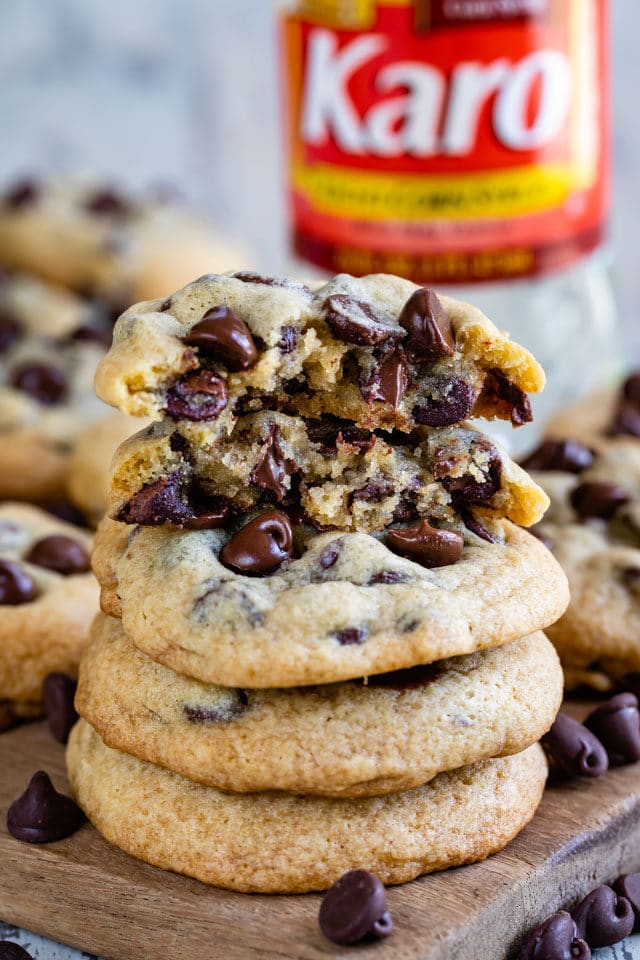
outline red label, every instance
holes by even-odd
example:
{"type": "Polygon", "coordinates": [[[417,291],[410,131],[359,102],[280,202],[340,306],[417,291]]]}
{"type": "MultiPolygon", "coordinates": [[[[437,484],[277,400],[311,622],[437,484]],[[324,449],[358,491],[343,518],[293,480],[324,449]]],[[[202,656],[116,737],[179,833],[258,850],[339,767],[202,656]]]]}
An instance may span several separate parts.
{"type": "Polygon", "coordinates": [[[304,259],[332,271],[400,273],[420,282],[468,282],[538,274],[567,265],[600,243],[608,208],[606,0],[349,0],[307,0],[283,21],[288,125],[290,194],[295,248],[304,259]]]}

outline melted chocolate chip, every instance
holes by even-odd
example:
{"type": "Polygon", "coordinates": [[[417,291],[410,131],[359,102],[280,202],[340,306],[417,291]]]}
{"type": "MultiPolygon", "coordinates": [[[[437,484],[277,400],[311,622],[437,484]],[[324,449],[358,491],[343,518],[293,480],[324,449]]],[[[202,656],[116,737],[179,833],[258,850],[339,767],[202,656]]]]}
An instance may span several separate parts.
{"type": "Polygon", "coordinates": [[[13,185],[4,195],[2,203],[5,207],[12,210],[16,210],[31,206],[37,201],[40,195],[40,189],[36,181],[31,179],[25,179],[13,185]]]}
{"type": "Polygon", "coordinates": [[[324,570],[329,569],[335,565],[341,552],[341,543],[334,541],[324,548],[320,556],[320,565],[324,570]]]}
{"type": "Polygon", "coordinates": [[[258,459],[250,476],[250,481],[261,489],[272,493],[279,503],[283,500],[288,491],[286,483],[286,478],[294,473],[297,468],[293,461],[287,459],[281,447],[281,433],[279,425],[275,424],[270,427],[268,436],[261,448],[258,459]]]}
{"type": "Polygon", "coordinates": [[[356,943],[369,935],[378,938],[388,937],[393,932],[393,923],[387,910],[385,888],[379,879],[367,871],[361,869],[348,871],[327,891],[322,900],[319,912],[319,921],[320,929],[327,938],[336,944],[345,945],[356,943]]]}
{"type": "Polygon", "coordinates": [[[52,672],[47,675],[43,684],[42,691],[44,710],[48,726],[55,739],[61,743],[66,743],[70,732],[78,718],[74,703],[77,684],[75,680],[67,674],[60,672],[52,672]]]}
{"type": "Polygon", "coordinates": [[[36,598],[37,594],[36,584],[30,575],[17,563],[6,560],[0,560],[0,605],[18,605],[32,601],[36,598]]]}
{"type": "Polygon", "coordinates": [[[389,585],[407,582],[408,578],[407,575],[399,571],[387,570],[383,570],[371,577],[368,582],[368,585],[381,585],[379,584],[389,585]]]}
{"type": "Polygon", "coordinates": [[[590,892],[571,913],[579,936],[588,942],[591,947],[598,948],[613,945],[628,936],[634,927],[635,919],[633,908],[627,899],[619,896],[608,886],[602,885],[590,892]]]}
{"type": "Polygon", "coordinates": [[[475,392],[471,386],[460,378],[439,377],[430,379],[427,385],[427,391],[433,395],[424,399],[413,408],[412,414],[416,423],[429,426],[438,427],[453,425],[467,418],[471,413],[475,404],[475,392]]]}
{"type": "Polygon", "coordinates": [[[407,361],[403,350],[399,347],[394,347],[381,358],[370,377],[361,387],[362,394],[367,403],[375,401],[381,401],[389,404],[396,410],[408,387],[407,361]]]}
{"type": "Polygon", "coordinates": [[[295,327],[290,326],[286,326],[282,328],[280,340],[276,343],[282,354],[290,354],[294,349],[298,340],[298,332],[295,327]]]}
{"type": "Polygon", "coordinates": [[[2,940],[0,943],[0,960],[34,960],[31,954],[30,954],[18,944],[10,941],[2,940]]]}
{"type": "Polygon", "coordinates": [[[223,565],[246,575],[257,575],[272,572],[293,556],[293,531],[291,523],[287,515],[280,512],[273,511],[258,516],[243,527],[224,545],[220,553],[220,561],[223,565]]]}
{"type": "Polygon", "coordinates": [[[16,318],[6,310],[0,310],[0,353],[5,353],[17,342],[21,334],[21,328],[20,324],[16,318]]]}
{"type": "Polygon", "coordinates": [[[578,474],[590,466],[594,459],[594,453],[590,448],[572,439],[550,439],[542,442],[522,463],[523,468],[529,470],[552,471],[560,471],[578,474]]]}
{"type": "Polygon", "coordinates": [[[72,799],[57,792],[45,771],[39,771],[32,778],[25,792],[10,806],[7,816],[7,829],[12,836],[20,841],[34,843],[50,843],[64,838],[75,832],[84,822],[84,814],[72,799]]]}
{"type": "Polygon", "coordinates": [[[339,445],[346,445],[351,446],[363,453],[372,448],[376,441],[376,436],[368,431],[357,427],[348,421],[327,415],[320,421],[311,420],[306,422],[307,433],[310,441],[317,444],[323,453],[333,453],[339,445]]]}
{"type": "Polygon", "coordinates": [[[117,520],[124,523],[150,525],[172,524],[181,527],[193,518],[193,511],[186,501],[184,491],[184,480],[180,471],[146,484],[123,505],[117,515],[117,520]]]}
{"type": "Polygon", "coordinates": [[[591,951],[586,942],[578,936],[575,922],[569,913],[565,911],[559,911],[549,917],[529,934],[518,955],[518,960],[591,960],[591,951]]]}
{"type": "Polygon", "coordinates": [[[248,694],[242,689],[233,691],[234,695],[233,702],[213,707],[194,706],[187,704],[183,705],[183,712],[189,721],[202,724],[228,722],[237,719],[245,710],[248,704],[248,694]]]}
{"type": "Polygon", "coordinates": [[[200,355],[221,360],[231,372],[245,371],[254,366],[258,359],[258,352],[252,334],[245,322],[229,307],[219,304],[207,311],[199,322],[193,326],[184,341],[187,345],[197,347],[200,355]]]}
{"type": "Polygon", "coordinates": [[[185,521],[182,525],[185,529],[193,530],[204,529],[216,529],[224,527],[230,521],[233,512],[231,503],[227,498],[220,496],[206,496],[193,489],[190,493],[190,502],[194,515],[185,521]]]}
{"type": "Polygon", "coordinates": [[[77,541],[65,535],[51,535],[40,540],[35,543],[25,558],[26,562],[66,575],[78,574],[87,572],[90,568],[89,554],[83,545],[77,541]]]}
{"type": "Polygon", "coordinates": [[[417,523],[420,519],[416,504],[410,497],[403,497],[394,509],[391,522],[401,524],[406,524],[417,523]]]}
{"type": "Polygon", "coordinates": [[[603,745],[608,753],[610,765],[617,766],[637,762],[640,758],[640,712],[638,708],[638,698],[632,693],[627,692],[616,695],[599,706],[589,714],[585,721],[585,726],[593,732],[603,745]]]}
{"type": "Polygon", "coordinates": [[[630,902],[634,912],[636,930],[640,919],[640,873],[633,873],[620,876],[612,885],[613,890],[621,897],[625,898],[630,902]]]}
{"type": "Polygon", "coordinates": [[[463,535],[456,531],[442,530],[433,527],[425,520],[421,520],[417,526],[409,528],[399,528],[388,530],[386,543],[394,552],[407,557],[423,566],[430,568],[439,567],[456,563],[461,557],[464,544],[463,535]]]}
{"type": "Polygon", "coordinates": [[[347,295],[339,294],[328,298],[325,304],[325,319],[335,337],[340,341],[355,345],[369,347],[380,346],[394,336],[393,332],[374,312],[370,304],[364,301],[360,301],[347,295]]]}
{"type": "Polygon", "coordinates": [[[596,518],[611,519],[619,507],[625,504],[630,500],[630,496],[624,489],[613,483],[597,482],[585,482],[576,487],[570,495],[570,501],[573,508],[582,519],[596,518]]]}
{"type": "Polygon", "coordinates": [[[530,401],[526,394],[499,369],[493,369],[488,372],[482,391],[482,396],[485,401],[497,406],[499,416],[510,418],[513,426],[518,427],[533,420],[533,415],[530,401]]]}
{"type": "Polygon", "coordinates": [[[84,205],[88,212],[102,216],[113,217],[121,217],[127,215],[130,210],[130,205],[119,193],[112,188],[106,188],[92,194],[86,201],[84,205]]]}
{"type": "Polygon", "coordinates": [[[13,386],[27,393],[44,406],[51,406],[61,403],[66,399],[68,391],[67,379],[64,373],[57,368],[45,363],[35,363],[33,364],[26,364],[14,370],[11,380],[13,386]]]}
{"type": "Polygon", "coordinates": [[[481,441],[476,442],[476,447],[480,447],[487,453],[487,461],[482,471],[483,479],[478,479],[470,473],[456,477],[448,475],[452,465],[447,461],[435,459],[433,470],[435,479],[441,480],[444,487],[451,495],[454,502],[470,504],[486,504],[500,490],[502,471],[502,461],[500,455],[495,447],[487,441],[481,441]]]}
{"type": "Polygon", "coordinates": [[[497,539],[470,510],[458,505],[457,508],[461,519],[467,529],[486,542],[491,543],[498,543],[497,539]]]}
{"type": "Polygon", "coordinates": [[[372,502],[377,503],[394,494],[395,490],[392,482],[380,480],[375,482],[370,482],[360,489],[353,492],[351,496],[351,502],[372,502]]]}
{"type": "Polygon", "coordinates": [[[436,681],[446,672],[440,663],[432,663],[367,677],[367,686],[401,690],[421,689],[436,681]]]}
{"type": "Polygon", "coordinates": [[[599,777],[607,771],[609,762],[605,748],[593,733],[583,725],[565,713],[559,712],[550,730],[542,739],[542,743],[557,769],[567,776],[580,776],[590,778],[599,777]]]}
{"type": "Polygon", "coordinates": [[[451,324],[440,300],[434,292],[426,288],[422,288],[414,292],[405,304],[398,319],[399,324],[406,330],[408,335],[403,344],[412,360],[434,360],[447,356],[452,356],[455,351],[455,335],[451,324]]]}
{"type": "Polygon", "coordinates": [[[215,420],[227,406],[229,395],[228,387],[225,380],[208,370],[198,370],[186,374],[174,382],[173,386],[167,391],[165,409],[169,416],[175,419],[185,419],[193,421],[215,420]]]}
{"type": "Polygon", "coordinates": [[[368,638],[368,630],[364,627],[353,627],[341,631],[337,631],[333,634],[340,645],[360,645],[368,638]]]}

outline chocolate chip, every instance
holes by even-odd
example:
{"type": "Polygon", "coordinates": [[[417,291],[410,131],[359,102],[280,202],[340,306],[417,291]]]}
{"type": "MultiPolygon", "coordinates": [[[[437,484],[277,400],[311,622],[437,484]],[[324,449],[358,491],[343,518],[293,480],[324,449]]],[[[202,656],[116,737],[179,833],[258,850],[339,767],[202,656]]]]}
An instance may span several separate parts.
{"type": "Polygon", "coordinates": [[[522,462],[522,467],[528,470],[553,471],[560,471],[578,474],[591,465],[594,459],[594,453],[590,448],[572,439],[550,439],[544,441],[527,457],[522,462]]]}
{"type": "Polygon", "coordinates": [[[69,336],[69,340],[73,342],[82,342],[95,343],[102,347],[109,348],[112,342],[112,332],[109,328],[105,327],[87,325],[82,325],[72,332],[69,336]]]}
{"type": "Polygon", "coordinates": [[[389,403],[395,410],[406,391],[408,384],[407,364],[404,352],[401,348],[395,347],[386,354],[378,363],[368,380],[361,385],[361,391],[366,402],[381,401],[389,403]]]}
{"type": "Polygon", "coordinates": [[[193,518],[193,512],[184,497],[184,479],[182,474],[178,471],[172,474],[147,483],[120,508],[116,519],[121,522],[130,524],[159,525],[167,523],[181,526],[193,518]]]}
{"type": "Polygon", "coordinates": [[[35,599],[37,595],[37,589],[34,580],[19,564],[6,560],[0,560],[0,605],[18,605],[29,602],[35,599]]]}
{"type": "Polygon", "coordinates": [[[392,522],[402,524],[417,523],[420,519],[416,504],[410,497],[403,497],[394,509],[392,516],[392,522]]]}
{"type": "Polygon", "coordinates": [[[325,303],[325,320],[336,338],[341,341],[350,344],[369,347],[380,346],[394,336],[393,330],[382,322],[382,318],[375,314],[371,305],[364,301],[360,301],[347,295],[339,294],[328,297],[325,303]]]}
{"type": "Polygon", "coordinates": [[[531,404],[527,395],[500,370],[496,368],[489,371],[483,386],[482,397],[487,403],[496,405],[498,409],[498,415],[504,418],[509,417],[514,427],[518,427],[533,420],[531,404]]]}
{"type": "Polygon", "coordinates": [[[629,494],[616,484],[603,482],[585,482],[576,487],[571,493],[570,500],[572,507],[582,519],[596,518],[611,519],[619,507],[627,503],[630,499],[629,494]]]}
{"type": "Polygon", "coordinates": [[[13,386],[27,393],[44,406],[51,406],[61,403],[67,398],[68,386],[66,375],[57,368],[45,363],[35,363],[33,364],[26,364],[14,370],[11,380],[13,386]]]}
{"type": "Polygon", "coordinates": [[[47,675],[43,683],[42,692],[45,716],[50,730],[55,739],[61,743],[66,743],[70,732],[78,718],[74,703],[77,684],[75,680],[67,674],[60,672],[52,672],[47,675]]]}
{"type": "Polygon", "coordinates": [[[329,569],[335,565],[341,552],[341,543],[334,541],[324,548],[320,556],[320,566],[324,569],[329,569]]]}
{"type": "Polygon", "coordinates": [[[327,938],[336,944],[347,945],[355,943],[363,939],[368,935],[378,938],[388,937],[393,932],[393,922],[387,909],[385,888],[379,879],[367,871],[362,869],[348,871],[327,891],[322,900],[319,912],[319,921],[320,929],[327,938]]]}
{"type": "Polygon", "coordinates": [[[640,437],[640,409],[632,404],[622,401],[615,410],[614,415],[608,433],[613,436],[625,436],[640,437]]]}
{"type": "Polygon", "coordinates": [[[293,554],[293,531],[291,523],[286,514],[280,512],[272,511],[256,517],[238,531],[223,547],[220,554],[220,563],[245,575],[252,575],[268,573],[276,569],[293,554]]]}
{"type": "Polygon", "coordinates": [[[25,792],[11,804],[7,816],[7,829],[14,838],[28,843],[48,843],[62,839],[74,833],[81,825],[84,820],[84,814],[72,799],[57,792],[46,772],[40,770],[32,778],[25,792]]]}
{"type": "Polygon", "coordinates": [[[640,758],[640,712],[638,708],[638,698],[632,693],[627,692],[616,695],[592,711],[585,720],[585,726],[592,731],[606,749],[611,767],[637,762],[640,758]]]}
{"type": "Polygon", "coordinates": [[[3,205],[8,208],[14,210],[21,209],[33,205],[39,197],[40,193],[40,189],[36,181],[29,179],[25,179],[15,184],[4,194],[3,201],[3,205]]]}
{"type": "Polygon", "coordinates": [[[636,406],[640,407],[640,372],[634,372],[627,377],[622,386],[621,391],[623,398],[636,406]]]}
{"type": "Polygon", "coordinates": [[[221,360],[231,372],[245,371],[254,366],[258,359],[258,352],[252,334],[245,322],[231,309],[224,305],[217,305],[207,311],[199,322],[193,326],[184,340],[187,345],[197,347],[201,355],[221,360]]]}
{"type": "Polygon", "coordinates": [[[64,498],[56,498],[38,502],[39,507],[49,513],[68,523],[81,527],[87,528],[87,522],[83,513],[74,505],[64,498]]]}
{"type": "Polygon", "coordinates": [[[85,202],[84,206],[87,211],[94,214],[111,217],[121,217],[127,215],[130,211],[130,204],[116,191],[112,188],[107,188],[96,192],[89,197],[85,202]]]}
{"type": "Polygon", "coordinates": [[[187,704],[183,705],[183,712],[189,721],[199,724],[229,722],[238,718],[245,710],[248,704],[248,696],[246,692],[241,690],[227,691],[227,693],[233,693],[234,697],[233,702],[213,707],[194,706],[187,704]]]}
{"type": "Polygon", "coordinates": [[[292,475],[297,468],[293,461],[287,459],[281,447],[281,433],[279,425],[275,424],[270,427],[268,436],[261,448],[258,459],[250,475],[250,481],[261,489],[268,491],[273,494],[279,503],[283,500],[288,491],[286,483],[286,478],[292,475]]]}
{"type": "Polygon", "coordinates": [[[624,584],[629,590],[634,591],[640,590],[640,567],[634,566],[624,568],[621,572],[621,576],[624,584]]]}
{"type": "Polygon", "coordinates": [[[487,442],[479,441],[477,446],[483,445],[487,456],[487,462],[481,471],[483,479],[478,479],[470,473],[460,476],[449,476],[445,474],[446,466],[436,460],[433,469],[435,479],[441,480],[444,487],[451,495],[454,502],[466,504],[486,504],[500,490],[502,471],[502,461],[497,449],[487,442]]]}
{"type": "Polygon", "coordinates": [[[463,535],[456,531],[442,530],[433,527],[425,520],[421,520],[417,526],[408,528],[398,528],[389,530],[387,534],[387,544],[394,552],[407,557],[423,566],[430,568],[439,567],[456,563],[461,557],[464,544],[463,535]]]}
{"type": "Polygon", "coordinates": [[[6,310],[0,310],[0,353],[5,353],[17,342],[21,334],[21,328],[20,324],[16,318],[6,310]]]}
{"type": "Polygon", "coordinates": [[[625,897],[620,897],[609,886],[601,885],[590,892],[572,912],[572,916],[577,928],[578,936],[587,941],[592,949],[613,945],[628,936],[634,927],[635,919],[634,912],[630,902],[625,897]]]}
{"type": "Polygon", "coordinates": [[[214,420],[227,407],[229,394],[228,387],[225,380],[208,370],[198,370],[186,374],[174,382],[173,386],[167,391],[167,397],[165,409],[169,416],[175,419],[185,419],[193,421],[214,420]]]}
{"type": "Polygon", "coordinates": [[[471,413],[475,404],[475,392],[471,386],[463,380],[459,378],[438,377],[429,379],[426,392],[432,395],[424,399],[413,408],[412,414],[416,423],[423,425],[438,427],[453,425],[468,417],[471,413]]]}
{"type": "Polygon", "coordinates": [[[367,628],[361,627],[353,627],[341,631],[337,631],[333,634],[340,645],[360,645],[368,638],[368,632],[367,628]]]}
{"type": "Polygon", "coordinates": [[[276,343],[282,354],[290,354],[294,349],[298,340],[298,332],[295,327],[290,326],[286,326],[282,328],[280,340],[276,343]]]}
{"type": "Polygon", "coordinates": [[[497,539],[481,522],[470,510],[459,505],[457,508],[461,519],[467,529],[486,542],[491,543],[498,543],[497,539]]]}
{"type": "Polygon", "coordinates": [[[351,502],[372,502],[377,503],[394,494],[395,490],[393,483],[390,481],[381,481],[369,482],[363,487],[355,491],[351,495],[351,502]]]}
{"type": "Polygon", "coordinates": [[[205,529],[218,529],[227,525],[232,515],[232,505],[227,498],[220,496],[206,496],[194,492],[190,499],[194,515],[181,525],[186,529],[192,530],[205,529]]]}
{"type": "Polygon", "coordinates": [[[585,941],[579,938],[574,920],[567,911],[558,911],[533,930],[524,943],[518,956],[518,960],[591,960],[591,950],[585,941]]]}
{"type": "Polygon", "coordinates": [[[371,577],[368,582],[368,585],[381,585],[379,584],[389,585],[406,582],[408,579],[407,575],[399,571],[387,570],[383,570],[371,577]]]}
{"type": "Polygon", "coordinates": [[[172,305],[172,299],[173,298],[169,297],[162,302],[158,309],[158,312],[166,312],[170,310],[172,305]]]}
{"type": "Polygon", "coordinates": [[[310,297],[312,293],[309,287],[302,282],[275,276],[264,275],[248,271],[240,271],[233,274],[234,278],[245,283],[251,283],[294,290],[300,293],[304,293],[310,297]]]}
{"type": "Polygon", "coordinates": [[[434,360],[447,356],[452,356],[455,351],[455,335],[451,324],[440,300],[434,292],[426,288],[421,288],[413,293],[404,306],[398,319],[399,324],[406,330],[408,335],[403,344],[412,360],[434,360]]]}
{"type": "Polygon", "coordinates": [[[440,663],[432,663],[367,677],[367,686],[401,690],[421,689],[431,684],[444,675],[445,671],[440,663]]]}
{"type": "Polygon", "coordinates": [[[66,575],[85,573],[90,569],[89,554],[83,545],[77,541],[65,535],[51,535],[40,540],[35,543],[25,558],[26,562],[66,575]]]}
{"type": "Polygon", "coordinates": [[[633,873],[620,876],[612,885],[613,890],[620,896],[625,898],[630,902],[634,912],[635,918],[635,927],[637,928],[640,917],[640,873],[633,873]]]}
{"type": "Polygon", "coordinates": [[[542,744],[556,767],[567,776],[579,776],[591,778],[599,777],[607,771],[609,764],[607,753],[604,747],[594,734],[583,725],[565,713],[559,712],[550,730],[542,739],[542,744]]]}
{"type": "Polygon", "coordinates": [[[13,942],[2,940],[0,943],[0,960],[33,960],[32,954],[30,954],[19,945],[13,942]]]}
{"type": "Polygon", "coordinates": [[[363,453],[371,449],[376,441],[376,436],[368,431],[357,427],[348,421],[327,415],[320,421],[311,420],[306,422],[307,433],[310,440],[318,445],[323,453],[332,453],[341,445],[348,445],[363,453]]]}

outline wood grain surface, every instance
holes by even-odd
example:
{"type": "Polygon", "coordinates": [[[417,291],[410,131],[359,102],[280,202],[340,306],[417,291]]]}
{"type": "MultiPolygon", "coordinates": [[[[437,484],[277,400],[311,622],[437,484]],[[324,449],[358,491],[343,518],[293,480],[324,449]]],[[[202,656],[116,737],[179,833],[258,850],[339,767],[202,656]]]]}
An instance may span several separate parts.
{"type": "MultiPolygon", "coordinates": [[[[68,790],[64,767],[64,751],[39,723],[0,736],[0,916],[6,921],[113,960],[183,960],[246,960],[251,957],[305,960],[333,957],[354,957],[353,950],[332,946],[320,933],[316,922],[320,896],[253,896],[225,892],[142,864],[107,844],[88,823],[72,838],[44,847],[19,843],[6,833],[6,810],[37,769],[46,769],[60,790],[68,790]]],[[[522,934],[551,911],[582,896],[598,882],[610,880],[620,872],[640,866],[640,764],[608,773],[600,781],[550,786],[534,822],[505,851],[483,863],[427,877],[389,890],[388,898],[396,929],[391,940],[357,948],[357,957],[400,960],[499,960],[511,956],[522,934]]]]}

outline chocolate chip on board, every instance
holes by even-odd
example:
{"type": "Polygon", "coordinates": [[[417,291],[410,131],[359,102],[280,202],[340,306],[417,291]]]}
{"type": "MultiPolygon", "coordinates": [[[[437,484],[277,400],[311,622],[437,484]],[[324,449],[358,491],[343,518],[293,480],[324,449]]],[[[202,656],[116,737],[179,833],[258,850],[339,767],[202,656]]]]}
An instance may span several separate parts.
{"type": "Polygon", "coordinates": [[[9,941],[2,940],[0,943],[0,960],[33,960],[33,956],[16,943],[9,941]]]}
{"type": "Polygon", "coordinates": [[[245,322],[230,308],[224,305],[217,305],[208,310],[199,322],[194,325],[183,340],[187,345],[197,347],[201,355],[221,360],[230,371],[237,372],[246,370],[254,366],[258,359],[258,351],[251,332],[245,322]]]}
{"type": "Polygon", "coordinates": [[[550,730],[541,740],[542,744],[556,768],[567,776],[579,776],[589,778],[599,777],[606,772],[609,766],[608,755],[603,745],[591,731],[567,714],[559,712],[550,730]]]}
{"type": "Polygon", "coordinates": [[[527,470],[554,471],[560,471],[574,473],[580,473],[591,465],[594,459],[594,453],[590,448],[573,439],[549,439],[543,441],[537,448],[522,461],[523,468],[527,470]]]}
{"type": "Polygon", "coordinates": [[[184,419],[198,422],[216,419],[228,404],[229,392],[226,381],[211,371],[204,369],[190,372],[184,375],[173,383],[167,392],[165,409],[169,416],[175,419],[184,419]]]}
{"type": "Polygon", "coordinates": [[[64,672],[52,672],[47,675],[43,683],[42,694],[45,715],[48,726],[55,739],[61,743],[66,743],[70,732],[78,718],[74,703],[77,686],[76,680],[64,672]]]}
{"type": "Polygon", "coordinates": [[[609,886],[601,885],[590,892],[571,913],[576,925],[578,936],[587,941],[591,948],[610,946],[622,940],[632,932],[635,922],[634,910],[629,900],[620,896],[609,886]]]}
{"type": "Polygon", "coordinates": [[[372,308],[366,301],[360,301],[345,294],[336,294],[328,298],[325,304],[325,319],[333,334],[338,340],[353,345],[371,347],[380,346],[394,336],[393,329],[381,322],[381,318],[377,317],[372,308]]]}
{"type": "Polygon", "coordinates": [[[68,392],[68,384],[66,376],[61,370],[49,364],[40,363],[26,364],[14,370],[11,380],[13,386],[27,393],[43,406],[51,406],[64,402],[68,392]]]}
{"type": "Polygon", "coordinates": [[[56,534],[43,538],[35,543],[25,557],[26,562],[66,575],[85,573],[90,569],[90,560],[88,550],[80,543],[67,535],[56,534]]]}
{"type": "Polygon", "coordinates": [[[465,540],[459,531],[442,530],[432,527],[426,520],[422,520],[414,527],[392,529],[388,531],[386,541],[391,550],[429,568],[439,567],[456,563],[461,557],[465,540]]]}
{"type": "Polygon", "coordinates": [[[421,288],[413,293],[403,307],[398,319],[399,324],[406,330],[408,335],[403,344],[411,359],[416,361],[427,360],[434,360],[447,356],[452,356],[455,351],[455,337],[452,325],[440,300],[434,292],[426,288],[421,288]]]}
{"type": "Polygon", "coordinates": [[[47,773],[39,770],[32,778],[25,792],[11,804],[7,816],[7,829],[14,838],[24,842],[35,843],[49,843],[68,837],[80,827],[84,820],[84,815],[74,800],[56,791],[47,773]]]}
{"type": "Polygon", "coordinates": [[[570,914],[565,911],[559,911],[546,919],[530,933],[524,943],[518,956],[518,960],[591,960],[591,952],[586,942],[578,936],[576,925],[570,914]]]}
{"type": "Polygon", "coordinates": [[[387,909],[385,888],[379,879],[367,871],[360,869],[347,872],[335,882],[323,897],[319,912],[319,923],[322,933],[331,941],[340,945],[349,945],[359,942],[369,935],[375,938],[386,938],[393,932],[393,922],[387,909]]]}
{"type": "Polygon", "coordinates": [[[223,547],[220,553],[220,562],[225,566],[245,575],[257,575],[269,573],[281,566],[283,562],[293,555],[293,530],[291,522],[286,514],[274,510],[256,517],[239,530],[223,547]]]}
{"type": "Polygon", "coordinates": [[[606,749],[611,767],[637,762],[640,758],[640,712],[638,706],[638,699],[633,693],[625,692],[616,695],[600,705],[589,714],[585,721],[585,726],[593,732],[606,749]]]}
{"type": "Polygon", "coordinates": [[[17,605],[33,601],[37,595],[37,590],[35,582],[26,570],[20,564],[6,560],[0,560],[0,605],[17,605]]]}
{"type": "Polygon", "coordinates": [[[603,482],[585,482],[576,487],[571,493],[570,498],[571,505],[581,519],[601,518],[607,520],[611,519],[619,507],[627,503],[630,498],[629,494],[622,488],[616,484],[603,482]]]}

